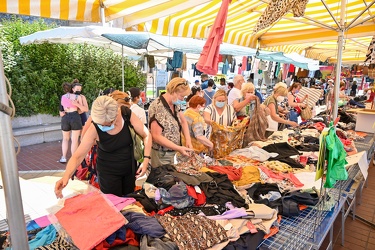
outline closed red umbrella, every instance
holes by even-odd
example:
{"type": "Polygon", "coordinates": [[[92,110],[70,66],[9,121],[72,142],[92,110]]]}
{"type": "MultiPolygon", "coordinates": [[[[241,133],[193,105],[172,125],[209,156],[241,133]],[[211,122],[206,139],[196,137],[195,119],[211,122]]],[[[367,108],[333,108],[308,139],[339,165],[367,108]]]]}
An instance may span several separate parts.
{"type": "Polygon", "coordinates": [[[230,0],[222,0],[222,4],[214,23],[211,29],[208,37],[202,51],[196,67],[200,71],[210,75],[216,75],[218,70],[218,66],[220,45],[222,42],[225,30],[226,23],[229,3],[232,1],[230,0]]]}

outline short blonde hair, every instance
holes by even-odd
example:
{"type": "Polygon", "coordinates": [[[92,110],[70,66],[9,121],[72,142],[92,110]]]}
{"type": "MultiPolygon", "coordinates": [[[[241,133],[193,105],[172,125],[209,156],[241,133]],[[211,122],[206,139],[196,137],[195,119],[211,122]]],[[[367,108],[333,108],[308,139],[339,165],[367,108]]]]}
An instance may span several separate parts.
{"type": "Polygon", "coordinates": [[[248,91],[251,90],[255,90],[255,87],[253,83],[249,82],[245,83],[242,85],[241,92],[244,97],[248,91]]]}
{"type": "Polygon", "coordinates": [[[177,93],[184,93],[185,96],[189,95],[191,91],[190,88],[188,81],[186,79],[179,77],[175,77],[167,84],[166,88],[166,92],[170,94],[177,93]]]}
{"type": "Polygon", "coordinates": [[[130,97],[127,93],[117,90],[116,90],[109,94],[110,98],[111,96],[116,102],[121,105],[125,105],[129,107],[131,106],[131,102],[130,104],[131,99],[130,97]]]}
{"type": "Polygon", "coordinates": [[[275,88],[274,93],[279,95],[281,96],[285,96],[289,93],[288,92],[287,88],[281,85],[279,85],[279,86],[275,88]]]}
{"type": "Polygon", "coordinates": [[[101,124],[112,122],[116,117],[117,116],[118,104],[114,99],[108,96],[100,96],[93,102],[91,112],[91,116],[94,123],[101,124]]]}
{"type": "Polygon", "coordinates": [[[221,89],[220,89],[218,90],[217,90],[213,96],[213,99],[217,99],[216,98],[221,96],[225,96],[227,100],[227,95],[225,90],[221,89]]]}

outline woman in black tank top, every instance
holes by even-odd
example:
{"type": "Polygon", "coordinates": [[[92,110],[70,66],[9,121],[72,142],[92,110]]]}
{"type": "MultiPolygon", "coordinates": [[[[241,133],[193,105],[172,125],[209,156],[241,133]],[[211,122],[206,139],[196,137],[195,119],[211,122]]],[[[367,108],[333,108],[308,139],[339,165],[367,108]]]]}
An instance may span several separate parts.
{"type": "Polygon", "coordinates": [[[139,119],[136,115],[131,115],[131,110],[118,104],[113,98],[106,96],[100,96],[94,101],[91,112],[91,116],[92,122],[84,135],[78,148],[69,161],[67,165],[66,170],[62,178],[56,182],[55,189],[55,193],[58,198],[63,198],[62,189],[67,185],[68,181],[96,141],[98,145],[97,169],[100,188],[103,193],[110,193],[119,196],[123,196],[134,191],[135,183],[135,179],[145,174],[150,158],[152,140],[148,130],[139,119]],[[142,137],[145,146],[144,153],[144,160],[140,167],[136,170],[136,163],[134,159],[132,141],[129,129],[125,121],[127,118],[133,126],[136,133],[142,137]]]}

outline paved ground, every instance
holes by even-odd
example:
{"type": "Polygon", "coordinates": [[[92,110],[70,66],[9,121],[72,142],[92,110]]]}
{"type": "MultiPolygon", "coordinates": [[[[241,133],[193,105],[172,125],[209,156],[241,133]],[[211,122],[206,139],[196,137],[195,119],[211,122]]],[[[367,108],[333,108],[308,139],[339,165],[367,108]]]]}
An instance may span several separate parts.
{"type": "MultiPolygon", "coordinates": [[[[42,175],[61,175],[61,173],[65,168],[65,164],[57,162],[61,156],[61,142],[50,142],[37,145],[22,147],[20,153],[17,157],[18,166],[21,173],[21,177],[26,178],[34,178],[39,177],[42,175]]],[[[366,249],[371,250],[375,249],[375,227],[372,227],[362,222],[358,219],[354,220],[348,217],[345,222],[345,242],[344,246],[341,246],[341,223],[339,219],[335,222],[334,231],[334,245],[333,249],[357,250],[366,249]]],[[[374,225],[375,221],[375,167],[371,165],[369,169],[368,183],[367,187],[363,190],[361,205],[357,205],[357,215],[368,221],[374,225]]],[[[337,218],[341,218],[340,214],[337,218]]]]}

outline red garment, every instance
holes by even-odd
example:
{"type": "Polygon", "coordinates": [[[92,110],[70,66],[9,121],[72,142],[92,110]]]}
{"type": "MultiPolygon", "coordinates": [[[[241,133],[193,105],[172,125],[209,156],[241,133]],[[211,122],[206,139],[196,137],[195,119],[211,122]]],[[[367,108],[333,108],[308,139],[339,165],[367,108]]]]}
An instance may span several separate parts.
{"type": "Polygon", "coordinates": [[[286,179],[290,181],[295,187],[299,188],[304,186],[304,184],[300,182],[298,178],[292,173],[276,173],[266,167],[260,165],[259,168],[270,178],[278,180],[282,180],[286,179]]]}
{"type": "Polygon", "coordinates": [[[116,238],[115,240],[111,245],[105,240],[103,241],[92,250],[106,250],[110,249],[115,246],[124,245],[126,245],[139,246],[139,242],[134,232],[130,229],[126,229],[125,241],[121,240],[122,239],[116,238]]]}
{"type": "Polygon", "coordinates": [[[200,206],[205,204],[206,202],[206,197],[203,191],[201,191],[201,193],[196,192],[195,188],[192,186],[186,185],[188,193],[188,195],[194,198],[195,200],[194,205],[196,206],[200,206]]]}
{"type": "Polygon", "coordinates": [[[236,181],[241,179],[242,173],[242,168],[237,168],[230,166],[209,166],[208,168],[213,170],[222,174],[227,174],[228,177],[230,181],[236,181]]]}
{"type": "Polygon", "coordinates": [[[292,64],[290,64],[289,69],[288,73],[289,72],[290,73],[294,73],[295,71],[295,66],[292,64]]]}
{"type": "Polygon", "coordinates": [[[104,197],[104,195],[96,192],[92,192],[87,194],[81,194],[65,200],[64,207],[55,214],[59,222],[71,237],[75,245],[82,250],[91,249],[97,245],[125,224],[126,220],[124,216],[119,212],[116,209],[113,204],[111,205],[104,197]]]}
{"type": "Polygon", "coordinates": [[[200,71],[210,75],[216,75],[218,71],[219,54],[220,46],[222,42],[225,30],[226,23],[229,4],[232,0],[223,0],[219,11],[216,17],[205,44],[202,51],[196,67],[200,71]]]}
{"type": "Polygon", "coordinates": [[[243,56],[242,60],[242,64],[241,69],[242,71],[246,71],[247,67],[247,63],[248,61],[246,56],[243,56]]]}

